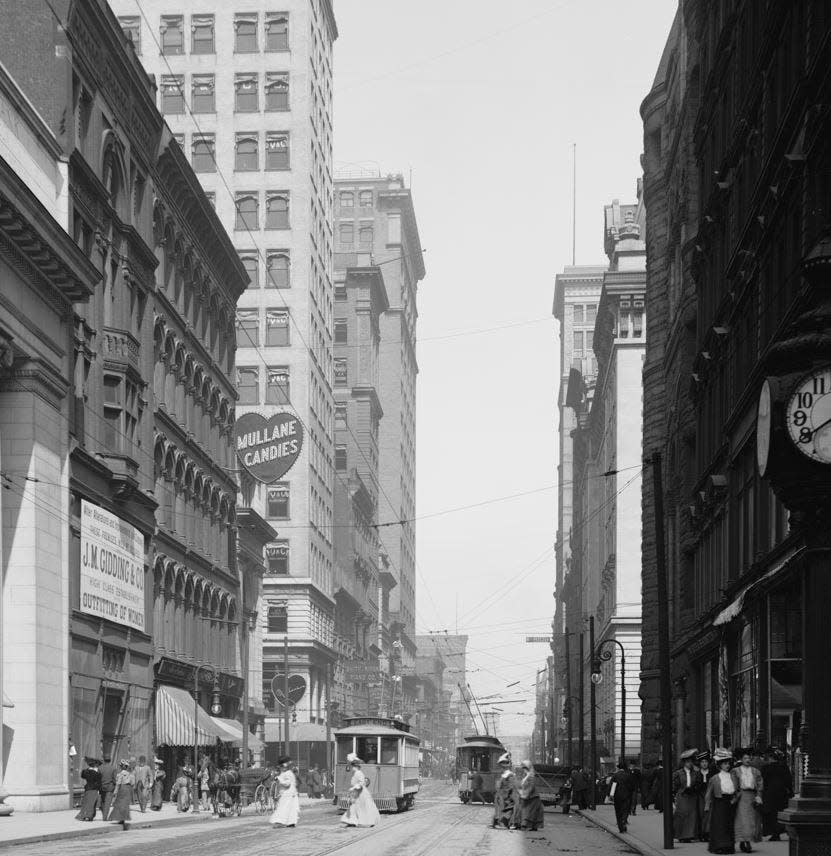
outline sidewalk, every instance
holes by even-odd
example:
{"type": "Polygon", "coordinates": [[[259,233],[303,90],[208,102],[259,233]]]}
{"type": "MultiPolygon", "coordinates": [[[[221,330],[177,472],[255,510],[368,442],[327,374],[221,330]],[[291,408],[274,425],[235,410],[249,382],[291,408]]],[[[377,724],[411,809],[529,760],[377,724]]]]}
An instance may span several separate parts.
{"type": "MultiPolygon", "coordinates": [[[[622,834],[618,831],[613,806],[609,804],[599,805],[596,810],[572,811],[587,820],[601,827],[645,856],[664,856],[668,852],[663,849],[663,814],[652,809],[645,811],[639,809],[637,815],[629,818],[627,833],[622,834]]],[[[753,852],[765,856],[788,856],[788,836],[783,833],[782,841],[775,842],[764,841],[752,844],[753,852]]],[[[673,849],[687,856],[707,856],[707,842],[687,843],[680,843],[674,840],[673,849]]]]}
{"type": "MultiPolygon", "coordinates": [[[[100,817],[92,822],[75,821],[76,809],[49,812],[23,813],[17,811],[9,817],[0,817],[0,850],[15,845],[93,836],[124,831],[120,823],[103,822],[100,817]]],[[[136,806],[131,807],[130,829],[136,829],[210,822],[213,818],[210,811],[194,814],[190,812],[179,813],[174,803],[167,802],[158,812],[147,810],[143,815],[136,806]]],[[[301,793],[300,800],[303,809],[312,809],[320,806],[332,808],[331,799],[312,799],[301,793]]],[[[253,806],[248,806],[243,811],[243,817],[256,817],[253,806]]]]}

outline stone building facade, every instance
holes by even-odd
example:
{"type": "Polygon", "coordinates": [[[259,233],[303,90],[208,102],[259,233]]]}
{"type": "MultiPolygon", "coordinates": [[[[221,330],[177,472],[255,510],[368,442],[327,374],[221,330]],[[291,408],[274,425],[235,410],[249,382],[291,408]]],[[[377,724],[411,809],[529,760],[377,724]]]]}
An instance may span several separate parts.
{"type": "MultiPolygon", "coordinates": [[[[810,561],[804,556],[810,533],[785,507],[782,493],[759,475],[764,449],[757,441],[757,407],[764,378],[795,369],[786,347],[801,316],[815,305],[809,261],[823,258],[823,238],[829,228],[828,12],[825,3],[723,3],[682,1],[653,89],[643,103],[649,275],[647,286],[648,335],[645,374],[645,454],[660,451],[664,460],[675,751],[688,746],[779,747],[793,760],[801,745],[805,697],[803,629],[812,608],[801,596],[810,561]]],[[[668,724],[656,722],[657,664],[653,496],[644,489],[644,615],[651,619],[644,631],[643,684],[645,734],[668,724]]],[[[803,493],[809,489],[816,472],[805,479],[803,493]]],[[[823,352],[817,339],[814,360],[823,352]]]]}

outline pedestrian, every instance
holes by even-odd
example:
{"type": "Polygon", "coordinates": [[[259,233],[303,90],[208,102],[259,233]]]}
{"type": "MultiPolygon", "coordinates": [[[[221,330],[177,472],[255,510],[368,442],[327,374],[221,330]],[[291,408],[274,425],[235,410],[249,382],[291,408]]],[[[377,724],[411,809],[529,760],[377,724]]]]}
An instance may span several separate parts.
{"type": "Polygon", "coordinates": [[[270,818],[270,823],[273,828],[296,827],[299,820],[299,796],[297,786],[297,779],[292,767],[292,760],[290,756],[284,755],[277,759],[280,771],[277,777],[277,782],[279,786],[279,792],[276,807],[270,818]]]}
{"type": "Polygon", "coordinates": [[[743,852],[752,852],[751,843],[761,841],[760,811],[762,804],[763,783],[761,771],[751,764],[751,754],[749,750],[741,750],[739,766],[732,771],[738,797],[734,822],[734,837],[743,852]]]}
{"type": "Polygon", "coordinates": [[[711,757],[709,751],[705,751],[697,756],[698,770],[701,776],[701,780],[699,787],[698,799],[699,803],[700,828],[699,837],[702,842],[708,841],[709,832],[709,813],[706,809],[705,804],[705,797],[710,778],[715,772],[711,766],[711,757]]]}
{"type": "Polygon", "coordinates": [[[174,781],[173,790],[171,796],[171,800],[175,799],[178,812],[187,812],[191,806],[191,782],[192,778],[189,774],[189,767],[185,766],[180,769],[179,775],[174,781]]]}
{"type": "Polygon", "coordinates": [[[584,810],[588,807],[589,789],[589,781],[583,767],[581,766],[575,768],[572,772],[573,798],[580,810],[584,810]]]}
{"type": "Polygon", "coordinates": [[[734,817],[737,794],[736,784],[730,770],[733,756],[727,749],[717,748],[712,755],[717,769],[709,779],[705,799],[705,811],[709,818],[708,852],[718,854],[735,854],[734,841],[734,817]]]}
{"type": "Polygon", "coordinates": [[[561,786],[559,793],[561,807],[563,814],[569,814],[572,802],[573,788],[573,783],[571,775],[569,775],[561,786]]]}
{"type": "Polygon", "coordinates": [[[109,755],[104,755],[104,762],[100,768],[101,777],[100,796],[100,801],[102,813],[102,819],[107,822],[112,802],[116,779],[116,769],[109,755]]]}
{"type": "Polygon", "coordinates": [[[762,797],[763,835],[770,835],[769,841],[779,841],[781,834],[786,829],[778,820],[778,812],[786,808],[790,799],[793,795],[792,779],[790,771],[784,761],[784,753],[770,746],[767,754],[768,762],[762,768],[763,792],[762,797]]]}
{"type": "Polygon", "coordinates": [[[79,773],[85,784],[79,812],[74,819],[82,821],[94,821],[100,799],[101,774],[99,768],[101,762],[97,758],[85,757],[86,767],[79,773]]]}
{"type": "Polygon", "coordinates": [[[627,833],[628,821],[633,793],[632,778],[626,767],[625,762],[622,757],[618,762],[616,772],[611,776],[610,795],[613,803],[619,832],[627,833]]]}
{"type": "Polygon", "coordinates": [[[135,781],[135,796],[141,813],[145,813],[149,795],[152,788],[152,771],[147,763],[146,756],[140,755],[138,759],[138,763],[134,771],[135,781]]]}
{"type": "Polygon", "coordinates": [[[522,760],[521,765],[521,777],[517,787],[520,805],[520,828],[535,831],[544,827],[544,814],[543,805],[536,788],[536,774],[530,760],[522,760]]]}
{"type": "Polygon", "coordinates": [[[206,812],[211,808],[210,803],[210,785],[214,778],[215,770],[214,766],[209,756],[205,755],[202,758],[199,771],[197,778],[201,800],[201,809],[206,812]]]}
{"type": "Polygon", "coordinates": [[[317,799],[322,798],[322,778],[317,764],[314,764],[308,774],[309,789],[308,792],[310,797],[317,799]]]}
{"type": "Polygon", "coordinates": [[[154,767],[151,800],[151,810],[156,811],[160,811],[163,803],[163,798],[164,782],[166,778],[166,773],[163,767],[163,761],[156,757],[154,760],[154,767]]]}
{"type": "Polygon", "coordinates": [[[681,753],[682,768],[674,772],[672,780],[672,789],[675,803],[674,824],[674,835],[681,843],[688,843],[699,838],[700,832],[699,801],[699,795],[701,784],[701,775],[694,767],[694,759],[698,753],[698,749],[688,749],[681,753]]]}
{"type": "Polygon", "coordinates": [[[111,810],[108,817],[109,821],[122,823],[125,828],[130,820],[130,808],[133,798],[135,779],[128,760],[122,759],[119,763],[119,770],[116,779],[111,810]]]}
{"type": "Polygon", "coordinates": [[[349,791],[349,804],[341,822],[348,826],[361,827],[374,827],[380,820],[380,814],[371,795],[369,788],[369,782],[362,770],[363,762],[355,753],[349,753],[346,758],[352,769],[349,791]]]}
{"type": "Polygon", "coordinates": [[[650,803],[653,804],[658,812],[663,812],[663,783],[664,771],[662,762],[660,759],[656,762],[652,779],[652,789],[650,795],[650,803]]]}
{"type": "Polygon", "coordinates": [[[512,770],[511,759],[509,753],[504,753],[497,762],[501,771],[496,782],[496,791],[494,797],[494,812],[491,827],[496,828],[509,828],[516,825],[516,807],[515,777],[512,770]]]}
{"type": "Polygon", "coordinates": [[[630,815],[635,817],[637,807],[641,792],[641,785],[642,773],[640,769],[633,759],[629,765],[629,773],[631,780],[631,798],[630,815]]]}
{"type": "Polygon", "coordinates": [[[483,805],[486,803],[482,791],[484,781],[480,771],[476,770],[472,772],[471,779],[471,793],[470,800],[471,804],[478,800],[483,805]]]}

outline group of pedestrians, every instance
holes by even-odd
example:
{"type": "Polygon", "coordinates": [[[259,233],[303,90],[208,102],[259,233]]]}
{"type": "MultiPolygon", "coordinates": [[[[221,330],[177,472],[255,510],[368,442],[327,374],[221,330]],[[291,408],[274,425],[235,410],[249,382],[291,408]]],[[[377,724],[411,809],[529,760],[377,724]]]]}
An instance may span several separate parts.
{"type": "MultiPolygon", "coordinates": [[[[520,829],[535,831],[542,828],[544,818],[543,805],[536,788],[536,776],[533,766],[529,760],[522,760],[519,774],[514,772],[510,755],[506,752],[497,760],[501,772],[497,780],[494,798],[494,812],[491,828],[520,829]]],[[[474,786],[473,797],[477,792],[474,786]]]]}

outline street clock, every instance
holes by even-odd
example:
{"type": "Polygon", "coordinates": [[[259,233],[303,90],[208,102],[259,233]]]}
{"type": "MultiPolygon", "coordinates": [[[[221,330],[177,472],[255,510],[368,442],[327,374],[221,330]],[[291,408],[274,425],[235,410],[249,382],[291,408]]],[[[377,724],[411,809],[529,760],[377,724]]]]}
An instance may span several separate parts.
{"type": "Polygon", "coordinates": [[[831,464],[831,364],[809,372],[800,379],[789,396],[785,413],[785,420],[788,436],[797,450],[812,460],[824,464],[831,464]]]}

